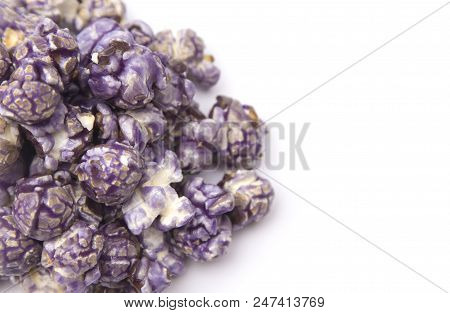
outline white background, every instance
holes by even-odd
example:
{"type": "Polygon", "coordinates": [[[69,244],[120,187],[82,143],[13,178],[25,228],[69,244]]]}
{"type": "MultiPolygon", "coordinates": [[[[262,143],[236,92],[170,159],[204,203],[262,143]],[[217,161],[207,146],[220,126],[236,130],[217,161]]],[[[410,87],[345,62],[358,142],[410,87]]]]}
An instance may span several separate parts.
{"type": "MultiPolygon", "coordinates": [[[[220,292],[267,296],[285,294],[326,296],[329,311],[370,312],[384,310],[448,312],[448,294],[419,275],[424,276],[445,290],[450,290],[450,98],[450,4],[272,120],[285,126],[295,122],[299,133],[304,122],[312,123],[302,145],[310,171],[303,170],[298,162],[294,170],[287,165],[282,170],[262,170],[345,225],[340,224],[273,180],[276,196],[271,212],[262,222],[236,234],[228,255],[210,264],[189,264],[183,276],[175,280],[168,292],[220,292]],[[347,228],[353,230],[393,256],[384,253],[347,228]]],[[[267,119],[444,4],[444,0],[410,1],[351,1],[321,0],[303,1],[168,0],[136,1],[127,1],[128,17],[144,19],[154,30],[192,28],[202,37],[222,71],[221,82],[207,93],[199,93],[198,99],[205,110],[212,105],[217,94],[229,95],[254,106],[262,119],[267,119]]],[[[275,131],[271,136],[270,154],[289,153],[289,138],[281,139],[275,131]]]]}

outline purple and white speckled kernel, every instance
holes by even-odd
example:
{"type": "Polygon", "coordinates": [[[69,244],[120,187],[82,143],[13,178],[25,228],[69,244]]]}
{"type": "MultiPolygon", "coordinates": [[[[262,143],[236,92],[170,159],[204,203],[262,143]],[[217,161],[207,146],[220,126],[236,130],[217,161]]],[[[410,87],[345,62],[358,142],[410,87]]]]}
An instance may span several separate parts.
{"type": "Polygon", "coordinates": [[[38,68],[38,72],[44,73],[46,72],[39,68],[41,65],[54,66],[60,78],[64,85],[69,84],[71,80],[75,79],[78,74],[78,65],[80,58],[80,54],[78,44],[75,37],[66,29],[62,29],[50,19],[44,17],[36,26],[34,33],[26,38],[14,51],[13,57],[16,64],[21,64],[30,60],[40,61],[35,63],[38,68]]]}
{"type": "Polygon", "coordinates": [[[148,228],[155,222],[155,226],[164,231],[185,225],[194,216],[194,209],[189,200],[185,197],[179,197],[177,193],[170,184],[182,181],[182,175],[179,162],[176,155],[172,151],[166,150],[164,159],[159,162],[151,162],[147,164],[146,172],[140,185],[130,200],[123,207],[124,218],[130,231],[134,234],[138,235],[144,230],[148,228]]]}
{"type": "Polygon", "coordinates": [[[49,85],[38,81],[19,81],[15,80],[0,86],[0,96],[1,100],[0,107],[0,114],[5,117],[12,119],[18,122],[30,125],[45,121],[50,118],[58,106],[61,102],[61,96],[56,90],[49,85]]]}
{"type": "Polygon", "coordinates": [[[80,107],[70,106],[66,107],[65,105],[61,104],[49,120],[40,124],[23,126],[28,131],[26,134],[27,138],[33,143],[38,155],[45,160],[43,167],[51,173],[60,162],[71,163],[75,162],[84,153],[92,139],[95,120],[95,116],[91,112],[87,111],[80,107]]]}
{"type": "Polygon", "coordinates": [[[132,34],[112,20],[103,18],[96,21],[82,31],[78,36],[79,41],[87,41],[80,46],[82,59],[82,68],[80,77],[82,85],[88,85],[93,95],[108,102],[118,108],[125,109],[136,109],[144,107],[150,103],[154,97],[155,90],[167,88],[165,68],[158,55],[146,47],[136,44],[132,34]]]}
{"type": "Polygon", "coordinates": [[[128,230],[121,222],[114,222],[105,226],[102,230],[105,240],[104,246],[99,261],[99,266],[101,277],[99,283],[106,287],[112,288],[119,285],[124,280],[129,277],[132,270],[140,255],[140,248],[138,240],[128,230]]]}
{"type": "Polygon", "coordinates": [[[125,6],[121,0],[81,0],[78,9],[77,13],[74,20],[74,25],[76,30],[81,30],[87,25],[96,20],[100,18],[110,18],[120,22],[125,14],[125,6]]]}
{"type": "Polygon", "coordinates": [[[205,46],[203,40],[191,29],[179,30],[175,37],[171,31],[162,31],[156,34],[155,39],[151,42],[150,46],[152,50],[157,51],[168,57],[170,66],[174,69],[185,68],[187,73],[187,77],[200,87],[208,89],[217,83],[220,77],[220,70],[213,64],[214,58],[210,55],[204,55],[205,46]]]}
{"type": "Polygon", "coordinates": [[[193,99],[196,92],[195,85],[188,79],[187,79],[183,73],[178,73],[170,68],[164,58],[162,58],[163,63],[166,67],[167,83],[167,87],[161,90],[156,90],[155,93],[154,103],[163,111],[167,113],[168,112],[176,113],[177,112],[185,107],[192,105],[193,99]]]}
{"type": "Polygon", "coordinates": [[[61,186],[51,175],[40,176],[22,179],[17,182],[13,207],[13,215],[18,227],[23,234],[37,240],[43,241],[60,235],[71,226],[75,218],[74,202],[70,185],[65,185],[61,186]]]}
{"type": "Polygon", "coordinates": [[[183,171],[190,173],[196,173],[212,167],[215,163],[219,152],[220,142],[223,137],[221,134],[221,125],[214,120],[206,118],[200,121],[191,121],[182,126],[181,131],[181,135],[177,141],[177,150],[183,171]]]}
{"type": "Polygon", "coordinates": [[[274,196],[274,191],[269,181],[257,175],[255,171],[251,170],[239,170],[226,172],[222,180],[219,185],[223,187],[223,189],[229,191],[235,197],[235,207],[229,215],[233,224],[233,229],[236,230],[244,228],[246,226],[259,221],[268,213],[274,196]]]}
{"type": "Polygon", "coordinates": [[[166,129],[167,122],[163,114],[155,107],[148,106],[144,108],[136,110],[132,110],[119,114],[118,119],[120,130],[120,135],[123,141],[124,141],[139,151],[143,152],[148,143],[153,143],[162,137],[166,129]]]}
{"type": "Polygon", "coordinates": [[[177,228],[172,231],[172,243],[178,247],[182,252],[195,261],[210,261],[226,253],[231,242],[232,232],[232,225],[226,213],[232,211],[234,207],[234,198],[232,194],[223,190],[219,186],[205,183],[201,177],[196,177],[186,183],[184,189],[184,193],[191,201],[196,209],[196,213],[193,219],[186,225],[180,228],[177,228]]]}
{"type": "Polygon", "coordinates": [[[209,116],[221,125],[220,138],[220,149],[221,161],[225,161],[226,165],[232,168],[242,168],[251,169],[256,167],[262,155],[262,142],[264,131],[262,123],[259,119],[253,107],[247,105],[243,105],[238,101],[228,97],[222,96],[218,96],[216,102],[210,111],[209,116]]]}
{"type": "Polygon", "coordinates": [[[81,163],[76,167],[75,172],[82,187],[90,198],[98,202],[110,205],[122,204],[132,196],[135,189],[141,180],[143,167],[142,160],[136,151],[131,147],[125,144],[115,142],[106,144],[99,145],[87,151],[81,159],[81,163]]]}
{"type": "Polygon", "coordinates": [[[94,98],[87,98],[83,96],[76,95],[74,99],[71,100],[70,107],[80,107],[80,110],[84,113],[83,120],[81,120],[83,126],[88,130],[92,127],[94,131],[92,141],[96,144],[101,144],[106,143],[111,140],[117,141],[119,136],[118,119],[116,114],[111,107],[102,101],[94,98]],[[94,118],[94,122],[92,126],[92,115],[94,118]]]}
{"type": "Polygon", "coordinates": [[[214,61],[213,57],[209,55],[205,55],[203,59],[197,63],[196,62],[195,66],[188,67],[187,77],[196,83],[200,87],[204,89],[208,89],[215,85],[219,81],[220,77],[220,71],[218,67],[213,63],[214,61]]]}
{"type": "Polygon", "coordinates": [[[134,271],[131,276],[131,281],[135,288],[141,292],[151,292],[156,293],[161,292],[169,286],[173,278],[181,274],[184,268],[184,259],[173,252],[167,236],[169,235],[152,227],[145,230],[140,236],[142,245],[144,249],[144,255],[139,261],[134,271]]]}
{"type": "Polygon", "coordinates": [[[27,237],[19,231],[12,215],[7,212],[7,210],[0,210],[0,275],[5,276],[19,276],[27,273],[34,267],[38,265],[41,259],[42,246],[39,242],[27,237]]]}
{"type": "Polygon", "coordinates": [[[133,20],[135,21],[131,21],[124,24],[123,27],[130,32],[133,36],[136,42],[139,44],[150,48],[151,43],[155,40],[155,36],[153,31],[151,27],[146,23],[144,21],[138,20],[133,20]]]}
{"type": "Polygon", "coordinates": [[[95,226],[83,221],[77,221],[72,227],[60,236],[45,242],[42,257],[42,265],[50,270],[57,282],[66,286],[66,292],[84,292],[86,288],[98,282],[100,278],[100,272],[98,266],[98,261],[104,246],[104,237],[95,226]]]}

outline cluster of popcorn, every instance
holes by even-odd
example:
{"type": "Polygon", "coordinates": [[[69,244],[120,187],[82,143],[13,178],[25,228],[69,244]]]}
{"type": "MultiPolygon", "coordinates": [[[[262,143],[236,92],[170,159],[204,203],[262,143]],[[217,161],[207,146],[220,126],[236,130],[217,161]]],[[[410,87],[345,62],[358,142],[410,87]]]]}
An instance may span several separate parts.
{"type": "Polygon", "coordinates": [[[124,21],[125,5],[119,0],[0,0],[0,278],[19,280],[28,292],[161,292],[182,272],[187,261],[208,262],[227,253],[235,231],[258,221],[268,213],[274,194],[269,182],[256,174],[255,168],[262,155],[263,128],[254,108],[229,97],[219,96],[208,114],[203,114],[194,98],[197,89],[207,90],[218,82],[220,74],[212,56],[206,53],[204,41],[192,30],[155,32],[143,21],[124,21]],[[222,180],[216,184],[206,181],[197,174],[214,167],[226,170],[222,180]]]}

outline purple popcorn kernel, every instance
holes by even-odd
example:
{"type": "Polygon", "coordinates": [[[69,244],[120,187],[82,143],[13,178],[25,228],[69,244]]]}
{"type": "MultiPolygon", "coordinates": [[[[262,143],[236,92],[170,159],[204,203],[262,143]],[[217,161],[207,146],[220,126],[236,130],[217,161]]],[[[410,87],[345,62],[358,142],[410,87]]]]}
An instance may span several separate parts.
{"type": "Polygon", "coordinates": [[[198,211],[197,215],[188,225],[173,231],[173,243],[186,255],[193,260],[196,261],[208,262],[227,253],[232,239],[232,224],[228,216],[224,216],[213,218],[212,219],[204,216],[198,211]]]}
{"type": "Polygon", "coordinates": [[[46,175],[22,179],[17,182],[13,207],[13,216],[18,227],[22,233],[34,239],[42,241],[58,236],[68,229],[74,221],[75,215],[73,193],[72,189],[70,185],[62,185],[50,175],[46,175]]]}
{"type": "Polygon", "coordinates": [[[155,89],[164,89],[166,85],[166,76],[164,67],[158,55],[146,47],[136,44],[131,33],[123,29],[113,20],[103,18],[96,21],[83,30],[78,36],[79,42],[84,41],[80,46],[83,67],[80,77],[81,85],[88,85],[94,96],[122,109],[135,109],[143,107],[150,103],[154,96],[155,89]]]}
{"type": "Polygon", "coordinates": [[[90,286],[98,282],[100,278],[100,272],[98,266],[98,261],[104,246],[104,236],[98,232],[97,228],[93,225],[83,221],[77,221],[72,227],[60,236],[45,242],[42,257],[42,265],[50,270],[55,280],[59,283],[65,285],[67,292],[84,292],[90,286]]]}
{"type": "Polygon", "coordinates": [[[184,268],[184,256],[177,251],[170,241],[170,233],[161,231],[153,227],[150,227],[143,232],[140,236],[141,244],[143,248],[143,253],[151,260],[159,262],[163,267],[167,268],[171,275],[175,276],[180,275],[184,268]]]}
{"type": "Polygon", "coordinates": [[[148,143],[155,142],[163,136],[166,129],[166,120],[163,114],[157,109],[153,107],[146,107],[142,109],[127,111],[118,115],[118,119],[120,130],[120,134],[121,140],[127,143],[136,149],[141,152],[145,149],[148,143]]]}
{"type": "MultiPolygon", "coordinates": [[[[120,81],[108,74],[109,70],[113,74],[118,71],[121,64],[121,56],[131,45],[135,44],[132,34],[122,28],[118,23],[111,19],[105,18],[101,18],[84,29],[77,37],[79,43],[81,55],[81,62],[79,82],[82,90],[89,90],[99,99],[104,100],[114,97],[118,91],[120,81]],[[103,78],[105,90],[96,89],[90,90],[92,67],[96,66],[99,60],[99,53],[103,51],[107,56],[101,56],[102,63],[105,68],[103,78]],[[116,54],[110,52],[117,52],[117,56],[116,54]],[[109,64],[109,67],[105,67],[109,64]]],[[[102,71],[101,67],[97,66],[95,70],[102,71]]]]}
{"type": "Polygon", "coordinates": [[[231,242],[232,230],[232,226],[229,218],[225,214],[233,210],[234,206],[234,198],[232,194],[213,184],[206,184],[201,177],[196,177],[189,181],[184,188],[184,193],[190,200],[196,208],[196,213],[193,219],[186,225],[172,231],[172,243],[178,247],[184,254],[196,261],[209,261],[226,253],[231,242]]]}
{"type": "Polygon", "coordinates": [[[118,22],[121,21],[125,13],[125,6],[121,0],[78,0],[81,2],[78,8],[74,21],[75,29],[79,31],[92,22],[100,18],[110,18],[118,22]]]}
{"type": "Polygon", "coordinates": [[[171,31],[163,31],[156,34],[156,39],[152,41],[150,46],[152,50],[160,52],[168,57],[170,66],[175,69],[180,68],[180,64],[187,70],[187,77],[200,87],[205,88],[209,88],[216,84],[220,77],[220,70],[213,64],[214,58],[210,55],[204,55],[205,46],[203,41],[192,29],[185,29],[178,32],[176,37],[171,31]]]}
{"type": "Polygon", "coordinates": [[[92,54],[93,62],[91,65],[88,83],[92,92],[95,96],[105,100],[109,100],[114,106],[124,109],[135,109],[143,107],[150,103],[154,96],[154,89],[164,89],[166,86],[166,79],[164,67],[161,62],[158,56],[145,47],[137,45],[130,46],[126,43],[119,41],[112,41],[110,46],[101,52],[95,52],[92,54]]]}
{"type": "Polygon", "coordinates": [[[221,160],[224,160],[229,167],[243,167],[247,169],[254,168],[262,155],[262,139],[264,131],[262,124],[253,108],[247,105],[242,105],[236,100],[222,96],[218,96],[217,101],[211,110],[209,116],[221,125],[221,131],[220,148],[221,160]]]}
{"type": "MultiPolygon", "coordinates": [[[[192,122],[199,122],[207,118],[200,110],[197,102],[193,101],[191,105],[185,107],[181,107],[179,111],[175,113],[171,112],[165,112],[165,116],[167,121],[167,133],[171,135],[165,138],[165,144],[170,148],[174,149],[179,145],[180,139],[182,135],[182,131],[185,126],[192,122]]],[[[180,156],[180,152],[178,148],[178,153],[180,156]]]]}
{"type": "Polygon", "coordinates": [[[185,30],[180,30],[175,37],[171,30],[167,30],[156,33],[156,38],[151,45],[151,49],[159,52],[167,56],[172,64],[178,63],[182,63],[186,65],[194,63],[202,59],[205,46],[203,40],[199,37],[196,34],[193,30],[187,29],[185,30]]]}
{"type": "Polygon", "coordinates": [[[155,36],[152,29],[151,28],[148,24],[142,21],[138,20],[134,20],[123,25],[123,27],[127,30],[132,34],[135,41],[139,44],[150,48],[150,44],[155,40],[155,36]]]}
{"type": "Polygon", "coordinates": [[[96,141],[101,143],[110,140],[117,140],[119,132],[118,125],[118,120],[116,115],[109,106],[103,103],[99,103],[96,105],[95,124],[98,131],[96,141]]]}
{"type": "Polygon", "coordinates": [[[167,150],[165,153],[164,159],[159,162],[151,162],[147,164],[146,172],[141,183],[129,201],[122,208],[125,221],[129,229],[133,234],[138,235],[144,230],[148,228],[154,223],[160,229],[166,231],[173,228],[185,225],[194,216],[193,207],[189,200],[185,197],[179,197],[176,191],[169,184],[182,181],[182,174],[177,156],[171,151],[167,150]]]}
{"type": "Polygon", "coordinates": [[[77,96],[71,103],[73,106],[77,106],[81,107],[82,111],[89,112],[95,116],[94,129],[95,129],[93,142],[97,144],[105,143],[111,140],[117,141],[119,132],[118,127],[118,120],[116,114],[110,106],[99,100],[93,98],[89,99],[82,97],[77,96]]]}
{"type": "Polygon", "coordinates": [[[121,222],[115,222],[110,224],[106,224],[102,230],[102,233],[105,239],[104,246],[99,261],[99,266],[101,277],[99,283],[107,287],[112,287],[116,286],[121,282],[129,277],[134,266],[140,255],[140,248],[138,240],[128,230],[121,222]]]}
{"type": "Polygon", "coordinates": [[[130,280],[132,284],[138,291],[147,293],[151,292],[156,293],[161,292],[169,286],[173,278],[181,274],[184,268],[184,259],[173,252],[166,236],[168,235],[154,228],[148,228],[141,234],[141,242],[144,249],[144,256],[140,259],[131,276],[130,280]]]}
{"type": "Polygon", "coordinates": [[[82,187],[88,196],[95,201],[109,205],[114,205],[123,203],[130,198],[141,179],[143,166],[141,158],[133,148],[125,144],[114,142],[106,144],[99,145],[87,151],[81,159],[81,163],[76,167],[75,172],[82,187]]]}
{"type": "Polygon", "coordinates": [[[233,229],[237,230],[262,219],[268,212],[274,196],[274,191],[269,181],[257,175],[255,171],[251,170],[238,170],[236,171],[230,171],[225,174],[219,185],[225,190],[233,194],[235,201],[235,206],[233,210],[229,215],[233,224],[233,229]]]}
{"type": "Polygon", "coordinates": [[[203,178],[199,177],[195,177],[188,181],[184,187],[184,194],[189,198],[193,205],[200,209],[202,213],[210,217],[215,217],[223,215],[233,210],[234,206],[234,199],[232,194],[213,184],[208,184],[204,182],[203,178]]]}
{"type": "MultiPolygon", "coordinates": [[[[88,26],[80,32],[77,36],[77,40],[79,45],[81,57],[81,63],[84,67],[89,63],[91,58],[91,54],[98,44],[105,38],[121,38],[123,41],[131,43],[134,41],[131,33],[122,30],[121,26],[115,21],[111,19],[105,18],[100,18],[88,26]]],[[[103,45],[100,49],[104,49],[103,45]]]]}
{"type": "Polygon", "coordinates": [[[170,285],[170,273],[162,265],[157,262],[151,260],[144,256],[139,261],[136,266],[132,275],[132,283],[135,289],[143,293],[157,293],[161,292],[165,289],[170,285]]]}
{"type": "MultiPolygon", "coordinates": [[[[109,34],[113,34],[117,37],[124,37],[127,33],[122,31],[120,25],[115,21],[111,19],[107,18],[101,18],[96,21],[88,26],[79,33],[77,37],[78,44],[80,48],[81,60],[81,65],[86,66],[90,61],[91,54],[95,47],[103,38],[109,34]],[[120,36],[118,36],[122,33],[125,33],[120,36]]],[[[127,40],[132,42],[132,37],[131,33],[127,40]]]]}
{"type": "MultiPolygon", "coordinates": [[[[167,83],[167,87],[161,90],[156,90],[154,104],[164,112],[178,113],[181,108],[191,105],[196,91],[194,84],[182,74],[178,73],[170,68],[171,67],[166,67],[167,83]]],[[[164,66],[166,64],[163,62],[164,66]]]]}
{"type": "Polygon", "coordinates": [[[5,83],[0,86],[0,96],[1,100],[0,107],[0,113],[3,117],[7,117],[21,123],[30,125],[45,121],[50,118],[56,109],[61,103],[61,96],[56,90],[47,84],[37,81],[19,81],[15,80],[8,83],[5,83]]]}
{"type": "Polygon", "coordinates": [[[0,210],[0,275],[5,276],[17,276],[25,274],[40,263],[42,247],[39,242],[27,237],[19,231],[12,215],[8,213],[8,209],[0,210]]]}
{"type": "Polygon", "coordinates": [[[204,119],[200,121],[191,121],[182,126],[181,131],[181,135],[177,142],[177,151],[179,156],[182,170],[191,173],[196,173],[200,171],[211,167],[216,161],[221,139],[223,138],[220,133],[221,129],[220,124],[211,119],[204,119]]]}
{"type": "MultiPolygon", "coordinates": [[[[43,64],[51,65],[55,67],[62,82],[66,85],[78,75],[78,65],[80,58],[80,54],[76,38],[66,29],[62,29],[51,20],[47,18],[43,18],[37,25],[34,33],[26,38],[24,42],[17,46],[13,54],[15,62],[19,64],[30,60],[34,60],[43,64]]],[[[53,79],[57,79],[55,76],[53,79]]]]}
{"type": "MultiPolygon", "coordinates": [[[[92,139],[95,120],[95,116],[90,112],[78,107],[60,105],[51,118],[46,122],[30,126],[23,126],[27,131],[27,138],[33,143],[38,155],[44,159],[44,162],[51,162],[49,170],[54,169],[54,165],[58,166],[59,162],[74,162],[84,153],[92,139]]],[[[50,164],[44,164],[45,167],[50,164]]]]}
{"type": "Polygon", "coordinates": [[[46,56],[40,58],[28,58],[23,60],[19,63],[16,62],[16,68],[10,77],[10,82],[14,81],[25,82],[29,81],[30,82],[34,81],[43,83],[48,85],[56,91],[56,92],[61,93],[64,89],[62,79],[57,70],[51,63],[50,57],[46,56]]]}
{"type": "Polygon", "coordinates": [[[77,181],[73,186],[75,205],[76,210],[78,218],[93,225],[98,226],[102,222],[107,208],[102,204],[96,202],[88,197],[77,181]]]}
{"type": "Polygon", "coordinates": [[[188,67],[187,77],[194,82],[200,87],[206,89],[210,88],[215,85],[218,81],[220,77],[220,72],[219,68],[214,65],[214,58],[210,55],[205,55],[201,61],[197,63],[193,66],[188,67]]]}

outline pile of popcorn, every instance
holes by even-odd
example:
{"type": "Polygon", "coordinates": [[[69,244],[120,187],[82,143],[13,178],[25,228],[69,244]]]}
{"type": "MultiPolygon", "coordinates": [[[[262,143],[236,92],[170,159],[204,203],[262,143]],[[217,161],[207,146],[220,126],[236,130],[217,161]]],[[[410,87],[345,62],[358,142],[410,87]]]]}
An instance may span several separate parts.
{"type": "Polygon", "coordinates": [[[18,280],[28,292],[161,292],[181,273],[187,260],[207,262],[227,253],[234,232],[258,221],[268,213],[274,194],[269,182],[256,174],[255,169],[262,155],[263,125],[253,108],[229,97],[218,96],[208,115],[201,112],[194,98],[197,89],[206,90],[217,83],[221,74],[211,55],[206,54],[203,40],[193,30],[155,32],[143,21],[124,21],[125,6],[118,0],[0,0],[0,278],[18,280]],[[213,168],[224,170],[223,179],[217,184],[207,182],[197,174],[213,168]]]}

